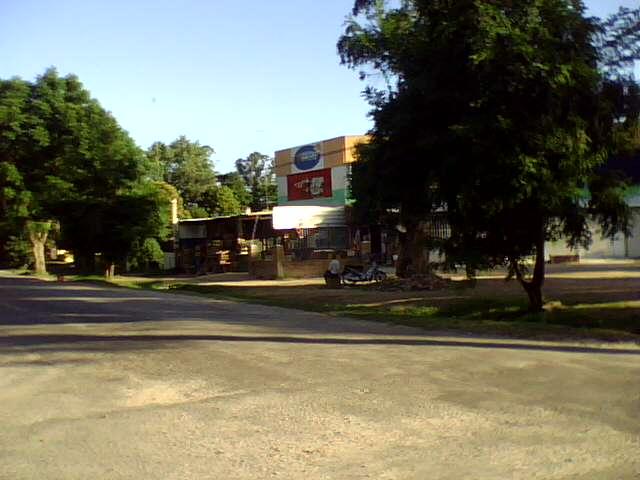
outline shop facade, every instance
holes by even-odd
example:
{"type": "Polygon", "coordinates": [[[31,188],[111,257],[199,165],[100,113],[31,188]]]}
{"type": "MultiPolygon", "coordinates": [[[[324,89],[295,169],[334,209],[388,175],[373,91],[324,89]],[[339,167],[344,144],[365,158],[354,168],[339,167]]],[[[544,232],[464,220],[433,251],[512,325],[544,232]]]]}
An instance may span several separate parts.
{"type": "Polygon", "coordinates": [[[327,258],[333,253],[346,257],[360,257],[363,252],[371,254],[371,242],[369,230],[355,225],[350,218],[349,206],[352,202],[349,196],[349,180],[351,164],[357,160],[356,149],[358,145],[368,141],[368,136],[343,136],[330,139],[297,146],[275,152],[275,168],[278,193],[278,206],[273,209],[274,230],[282,232],[285,252],[299,259],[327,258]]]}

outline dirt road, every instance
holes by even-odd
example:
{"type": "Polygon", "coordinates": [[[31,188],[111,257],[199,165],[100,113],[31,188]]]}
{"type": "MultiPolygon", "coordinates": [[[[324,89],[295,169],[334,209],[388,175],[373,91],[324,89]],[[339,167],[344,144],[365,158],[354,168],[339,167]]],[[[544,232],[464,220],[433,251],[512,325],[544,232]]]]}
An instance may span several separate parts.
{"type": "Polygon", "coordinates": [[[0,277],[0,478],[5,479],[325,479],[640,479],[640,347],[633,345],[565,344],[431,336],[409,328],[328,317],[313,313],[160,293],[0,277]]]}

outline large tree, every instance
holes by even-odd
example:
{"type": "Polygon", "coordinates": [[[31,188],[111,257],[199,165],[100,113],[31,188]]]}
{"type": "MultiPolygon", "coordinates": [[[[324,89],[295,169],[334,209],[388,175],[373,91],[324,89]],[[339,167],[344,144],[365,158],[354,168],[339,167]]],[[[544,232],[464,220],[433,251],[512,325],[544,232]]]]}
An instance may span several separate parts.
{"type": "Polygon", "coordinates": [[[253,198],[250,190],[245,182],[244,178],[236,171],[225,174],[219,176],[218,179],[222,186],[226,186],[233,192],[234,196],[243,210],[251,206],[253,198]]]}
{"type": "Polygon", "coordinates": [[[238,159],[236,162],[236,168],[238,173],[243,179],[251,195],[251,200],[250,207],[255,211],[269,208],[275,206],[277,199],[277,190],[274,178],[274,165],[273,158],[258,152],[253,152],[245,158],[238,159]]]}
{"type": "Polygon", "coordinates": [[[175,187],[182,197],[185,207],[186,213],[190,216],[214,215],[218,208],[210,203],[218,188],[216,175],[211,157],[215,151],[210,147],[190,140],[184,136],[180,137],[168,145],[161,142],[155,142],[147,151],[147,170],[150,177],[164,181],[175,187]]]}
{"type": "Polygon", "coordinates": [[[405,230],[403,252],[413,258],[415,272],[427,270],[425,220],[436,210],[446,210],[452,233],[443,247],[450,263],[465,263],[470,274],[478,267],[507,265],[526,290],[532,310],[542,309],[545,240],[564,238],[572,245],[589,245],[588,218],[595,215],[608,235],[627,228],[628,212],[623,197],[623,183],[600,168],[617,148],[621,125],[638,123],[636,83],[623,71],[637,55],[638,12],[623,10],[608,22],[587,18],[581,0],[451,1],[406,0],[392,8],[377,0],[358,0],[346,31],[338,45],[343,62],[353,67],[370,67],[385,74],[387,90],[367,89],[366,93],[373,106],[372,143],[360,150],[362,162],[353,171],[354,194],[361,208],[383,214],[397,210],[405,230]],[[526,279],[524,261],[534,255],[533,275],[526,279]],[[615,100],[612,89],[622,96],[615,100]]]}
{"type": "Polygon", "coordinates": [[[202,202],[203,207],[207,210],[208,214],[214,216],[237,215],[243,213],[243,208],[232,189],[224,185],[220,186],[215,186],[204,192],[202,202]]]}
{"type": "MultiPolygon", "coordinates": [[[[54,69],[49,69],[34,82],[15,79],[0,81],[0,201],[3,232],[27,237],[32,242],[37,272],[44,272],[44,247],[50,227],[60,225],[63,244],[73,250],[79,264],[92,265],[95,252],[107,252],[109,245],[118,243],[118,230],[107,226],[115,205],[127,204],[129,198],[144,180],[142,174],[144,155],[113,117],[89,93],[75,76],[60,77],[54,69]],[[100,232],[99,243],[95,232],[100,232]]],[[[137,219],[134,215],[121,215],[119,229],[136,231],[137,219]]]]}

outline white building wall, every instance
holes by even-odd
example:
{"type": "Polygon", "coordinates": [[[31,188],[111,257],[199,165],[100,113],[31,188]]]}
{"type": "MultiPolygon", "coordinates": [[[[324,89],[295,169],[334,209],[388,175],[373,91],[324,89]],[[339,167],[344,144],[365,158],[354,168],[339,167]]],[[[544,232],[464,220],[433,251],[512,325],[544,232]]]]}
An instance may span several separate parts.
{"type": "Polygon", "coordinates": [[[288,190],[287,177],[285,176],[278,176],[277,178],[276,176],[277,188],[277,193],[278,199],[286,199],[288,196],[288,190]]]}
{"type": "Polygon", "coordinates": [[[633,258],[640,258],[640,208],[634,208],[632,217],[633,223],[631,231],[632,235],[627,239],[628,257],[633,258]]]}
{"type": "Polygon", "coordinates": [[[332,190],[333,192],[347,189],[348,185],[348,166],[339,166],[331,168],[331,172],[332,190]]]}
{"type": "Polygon", "coordinates": [[[636,258],[640,258],[640,208],[633,208],[632,219],[632,236],[625,239],[624,235],[620,234],[616,235],[614,239],[606,238],[602,238],[602,233],[600,227],[594,222],[589,222],[589,226],[592,234],[592,243],[588,249],[581,248],[574,250],[568,248],[565,241],[561,240],[557,242],[548,242],[545,246],[547,261],[550,256],[579,254],[581,259],[604,259],[609,258],[613,259],[636,258]]]}

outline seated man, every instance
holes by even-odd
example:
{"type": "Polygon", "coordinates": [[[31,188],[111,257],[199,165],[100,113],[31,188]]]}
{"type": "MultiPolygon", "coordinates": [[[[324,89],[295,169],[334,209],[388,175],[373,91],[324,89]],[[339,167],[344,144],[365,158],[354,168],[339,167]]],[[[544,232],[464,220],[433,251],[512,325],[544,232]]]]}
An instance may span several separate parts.
{"type": "Polygon", "coordinates": [[[324,272],[324,277],[326,284],[330,286],[335,285],[339,286],[341,282],[341,266],[340,262],[336,257],[335,253],[331,255],[332,260],[329,263],[328,270],[324,272]]]}

